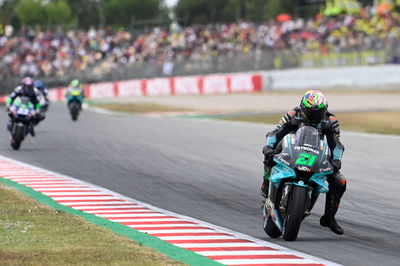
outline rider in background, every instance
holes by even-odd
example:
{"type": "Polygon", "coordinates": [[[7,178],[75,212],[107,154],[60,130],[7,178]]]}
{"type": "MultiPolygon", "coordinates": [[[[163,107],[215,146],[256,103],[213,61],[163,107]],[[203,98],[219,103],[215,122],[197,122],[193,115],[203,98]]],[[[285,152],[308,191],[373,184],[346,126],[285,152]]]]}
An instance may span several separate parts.
{"type": "MultiPolygon", "coordinates": [[[[40,110],[41,106],[39,100],[40,94],[39,90],[34,87],[34,82],[30,77],[26,77],[22,80],[22,84],[16,87],[7,100],[6,105],[6,109],[8,112],[10,108],[14,101],[17,97],[28,97],[30,101],[33,105],[35,110],[40,110]]],[[[10,119],[7,124],[7,128],[10,132],[11,131],[13,120],[9,113],[10,119]]],[[[33,127],[30,127],[30,134],[35,137],[35,133],[33,127]]],[[[35,116],[34,120],[38,118],[36,117],[35,116]]]]}
{"type": "Polygon", "coordinates": [[[69,104],[71,99],[76,98],[78,98],[81,103],[82,103],[85,96],[82,83],[79,80],[75,79],[71,81],[67,89],[65,96],[67,99],[68,106],[69,104]]]}
{"type": "Polygon", "coordinates": [[[42,109],[45,111],[47,111],[48,106],[50,101],[49,102],[48,95],[48,89],[46,85],[40,80],[35,80],[34,85],[34,87],[38,89],[40,93],[41,99],[42,101],[41,101],[42,109]],[[42,102],[43,101],[43,103],[42,102]]]}
{"type": "Polygon", "coordinates": [[[266,144],[263,148],[264,160],[264,181],[261,188],[261,193],[264,198],[268,196],[269,180],[271,169],[275,164],[273,160],[275,154],[278,153],[277,148],[279,142],[288,134],[295,131],[300,127],[304,125],[315,127],[319,130],[321,138],[326,137],[331,153],[330,163],[333,169],[333,173],[327,176],[327,180],[329,184],[329,191],[326,196],[325,209],[324,215],[320,219],[321,226],[330,228],[335,233],[341,235],[345,232],[343,230],[336,221],[335,216],[339,207],[340,201],[346,189],[346,179],[339,171],[341,167],[341,161],[344,147],[340,141],[340,133],[339,124],[337,118],[327,110],[328,106],[326,98],[320,91],[310,90],[305,93],[301,100],[300,105],[291,110],[283,116],[276,128],[267,134],[266,144]]]}
{"type": "Polygon", "coordinates": [[[41,107],[38,114],[38,118],[35,122],[34,124],[36,124],[45,119],[45,112],[48,110],[49,102],[47,94],[48,96],[48,89],[45,85],[41,80],[35,80],[34,83],[34,87],[38,89],[39,93],[39,102],[41,105],[41,107]]]}

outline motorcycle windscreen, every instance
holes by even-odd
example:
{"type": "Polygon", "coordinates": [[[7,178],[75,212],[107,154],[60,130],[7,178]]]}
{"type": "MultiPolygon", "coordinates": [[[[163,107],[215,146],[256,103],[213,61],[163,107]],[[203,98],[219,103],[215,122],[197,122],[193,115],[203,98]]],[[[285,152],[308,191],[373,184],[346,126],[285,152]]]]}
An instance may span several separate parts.
{"type": "Polygon", "coordinates": [[[294,138],[294,147],[293,154],[296,159],[295,164],[297,169],[304,171],[310,171],[311,176],[310,180],[318,185],[318,192],[325,193],[329,190],[325,182],[327,174],[331,174],[332,170],[328,160],[328,156],[329,150],[326,143],[321,139],[318,130],[313,127],[306,126],[299,128],[294,138]]]}
{"type": "Polygon", "coordinates": [[[316,148],[320,147],[319,146],[320,139],[319,132],[316,128],[308,126],[303,126],[298,129],[295,136],[295,145],[306,146],[316,148]]]}

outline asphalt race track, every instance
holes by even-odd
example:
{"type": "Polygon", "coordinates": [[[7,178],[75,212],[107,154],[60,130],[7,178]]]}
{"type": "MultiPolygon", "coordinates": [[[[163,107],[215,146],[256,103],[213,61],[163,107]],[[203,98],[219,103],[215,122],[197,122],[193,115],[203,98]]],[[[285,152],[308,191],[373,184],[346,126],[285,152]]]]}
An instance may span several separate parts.
{"type": "Polygon", "coordinates": [[[85,110],[76,123],[71,120],[65,106],[60,104],[52,104],[47,118],[36,130],[36,138],[29,137],[22,143],[20,151],[13,151],[9,144],[9,135],[6,129],[6,114],[1,115],[0,124],[4,126],[0,133],[0,154],[41,167],[81,179],[164,209],[186,215],[319,257],[347,265],[400,265],[400,227],[400,163],[399,159],[400,137],[388,137],[343,132],[342,141],[346,147],[342,172],[348,177],[348,187],[337,217],[345,232],[345,236],[338,236],[318,224],[323,211],[324,197],[321,196],[311,216],[303,222],[297,242],[285,242],[281,239],[269,239],[262,230],[260,187],[262,174],[262,156],[261,151],[266,132],[272,128],[266,126],[246,123],[159,118],[150,118],[126,115],[108,115],[85,110]]]}

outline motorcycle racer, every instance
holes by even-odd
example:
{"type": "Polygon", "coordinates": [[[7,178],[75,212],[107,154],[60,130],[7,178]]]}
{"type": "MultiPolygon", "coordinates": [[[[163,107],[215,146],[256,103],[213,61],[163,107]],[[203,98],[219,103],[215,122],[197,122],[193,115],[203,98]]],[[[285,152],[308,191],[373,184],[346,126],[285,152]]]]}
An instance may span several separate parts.
{"type": "Polygon", "coordinates": [[[84,90],[82,83],[79,80],[76,79],[72,80],[69,86],[65,95],[67,99],[67,105],[73,121],[77,121],[79,114],[82,109],[82,105],[84,97],[85,97],[84,90]]]}
{"type": "Polygon", "coordinates": [[[81,102],[82,102],[84,97],[85,97],[82,83],[79,80],[75,79],[71,81],[67,89],[65,97],[66,97],[68,101],[70,97],[73,96],[79,96],[81,102]]]}
{"type": "MultiPolygon", "coordinates": [[[[24,97],[22,96],[28,97],[30,101],[33,105],[35,110],[40,110],[41,106],[39,101],[39,97],[40,93],[34,86],[34,81],[29,77],[25,77],[22,81],[21,85],[16,87],[7,100],[6,105],[6,110],[9,111],[11,106],[16,98],[19,97],[24,97]]],[[[7,129],[10,131],[12,127],[13,119],[9,113],[10,119],[7,125],[7,129]]],[[[29,131],[32,136],[35,136],[35,133],[33,127],[29,127],[29,131]]]]}
{"type": "Polygon", "coordinates": [[[41,97],[42,95],[46,106],[48,106],[49,102],[48,95],[48,89],[46,85],[40,80],[35,80],[34,83],[34,87],[38,89],[40,93],[41,97]]]}
{"type": "Polygon", "coordinates": [[[39,93],[38,89],[34,87],[34,83],[32,79],[29,77],[25,77],[22,81],[21,85],[16,87],[7,100],[7,107],[9,107],[17,97],[21,97],[24,96],[28,97],[36,109],[40,108],[39,99],[39,93]]]}
{"type": "Polygon", "coordinates": [[[264,160],[264,176],[261,191],[262,196],[266,198],[268,194],[269,184],[269,178],[272,168],[275,164],[273,160],[275,154],[280,152],[278,145],[284,136],[296,130],[303,125],[311,126],[318,129],[321,138],[326,137],[327,143],[331,152],[330,163],[333,169],[333,173],[327,176],[327,180],[329,184],[329,191],[326,196],[325,209],[324,215],[320,219],[321,226],[330,228],[336,234],[341,235],[345,232],[338,224],[335,217],[339,207],[340,201],[346,189],[346,179],[340,172],[342,155],[344,151],[344,147],[340,141],[340,130],[338,120],[332,113],[328,112],[328,106],[326,98],[320,91],[314,90],[310,90],[305,93],[300,102],[300,105],[291,110],[286,114],[282,118],[275,129],[267,134],[266,139],[266,144],[263,148],[264,160]]]}
{"type": "Polygon", "coordinates": [[[34,87],[38,89],[39,93],[38,99],[41,106],[40,110],[38,110],[38,118],[36,122],[35,120],[35,124],[37,124],[41,121],[45,119],[45,113],[48,109],[49,103],[50,103],[48,97],[47,98],[48,93],[48,89],[45,85],[41,80],[35,80],[34,83],[34,87]]]}

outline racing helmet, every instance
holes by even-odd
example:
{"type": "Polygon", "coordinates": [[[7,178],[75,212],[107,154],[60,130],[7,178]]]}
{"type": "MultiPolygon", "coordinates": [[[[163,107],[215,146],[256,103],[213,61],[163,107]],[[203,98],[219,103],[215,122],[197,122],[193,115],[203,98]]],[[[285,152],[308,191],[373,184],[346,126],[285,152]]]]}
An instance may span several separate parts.
{"type": "Polygon", "coordinates": [[[81,84],[79,80],[75,79],[71,81],[69,85],[71,88],[80,88],[81,86],[81,84]]]}
{"type": "Polygon", "coordinates": [[[34,83],[34,87],[39,88],[37,89],[43,90],[45,87],[44,83],[40,80],[35,80],[34,83]]]}
{"type": "Polygon", "coordinates": [[[322,93],[322,92],[315,90],[308,90],[304,95],[301,100],[300,105],[301,111],[306,120],[312,124],[318,124],[324,117],[327,111],[328,105],[327,101],[325,97],[322,93]]]}
{"type": "Polygon", "coordinates": [[[25,77],[22,81],[22,90],[23,94],[28,95],[33,95],[34,93],[34,81],[29,77],[25,77]]]}

